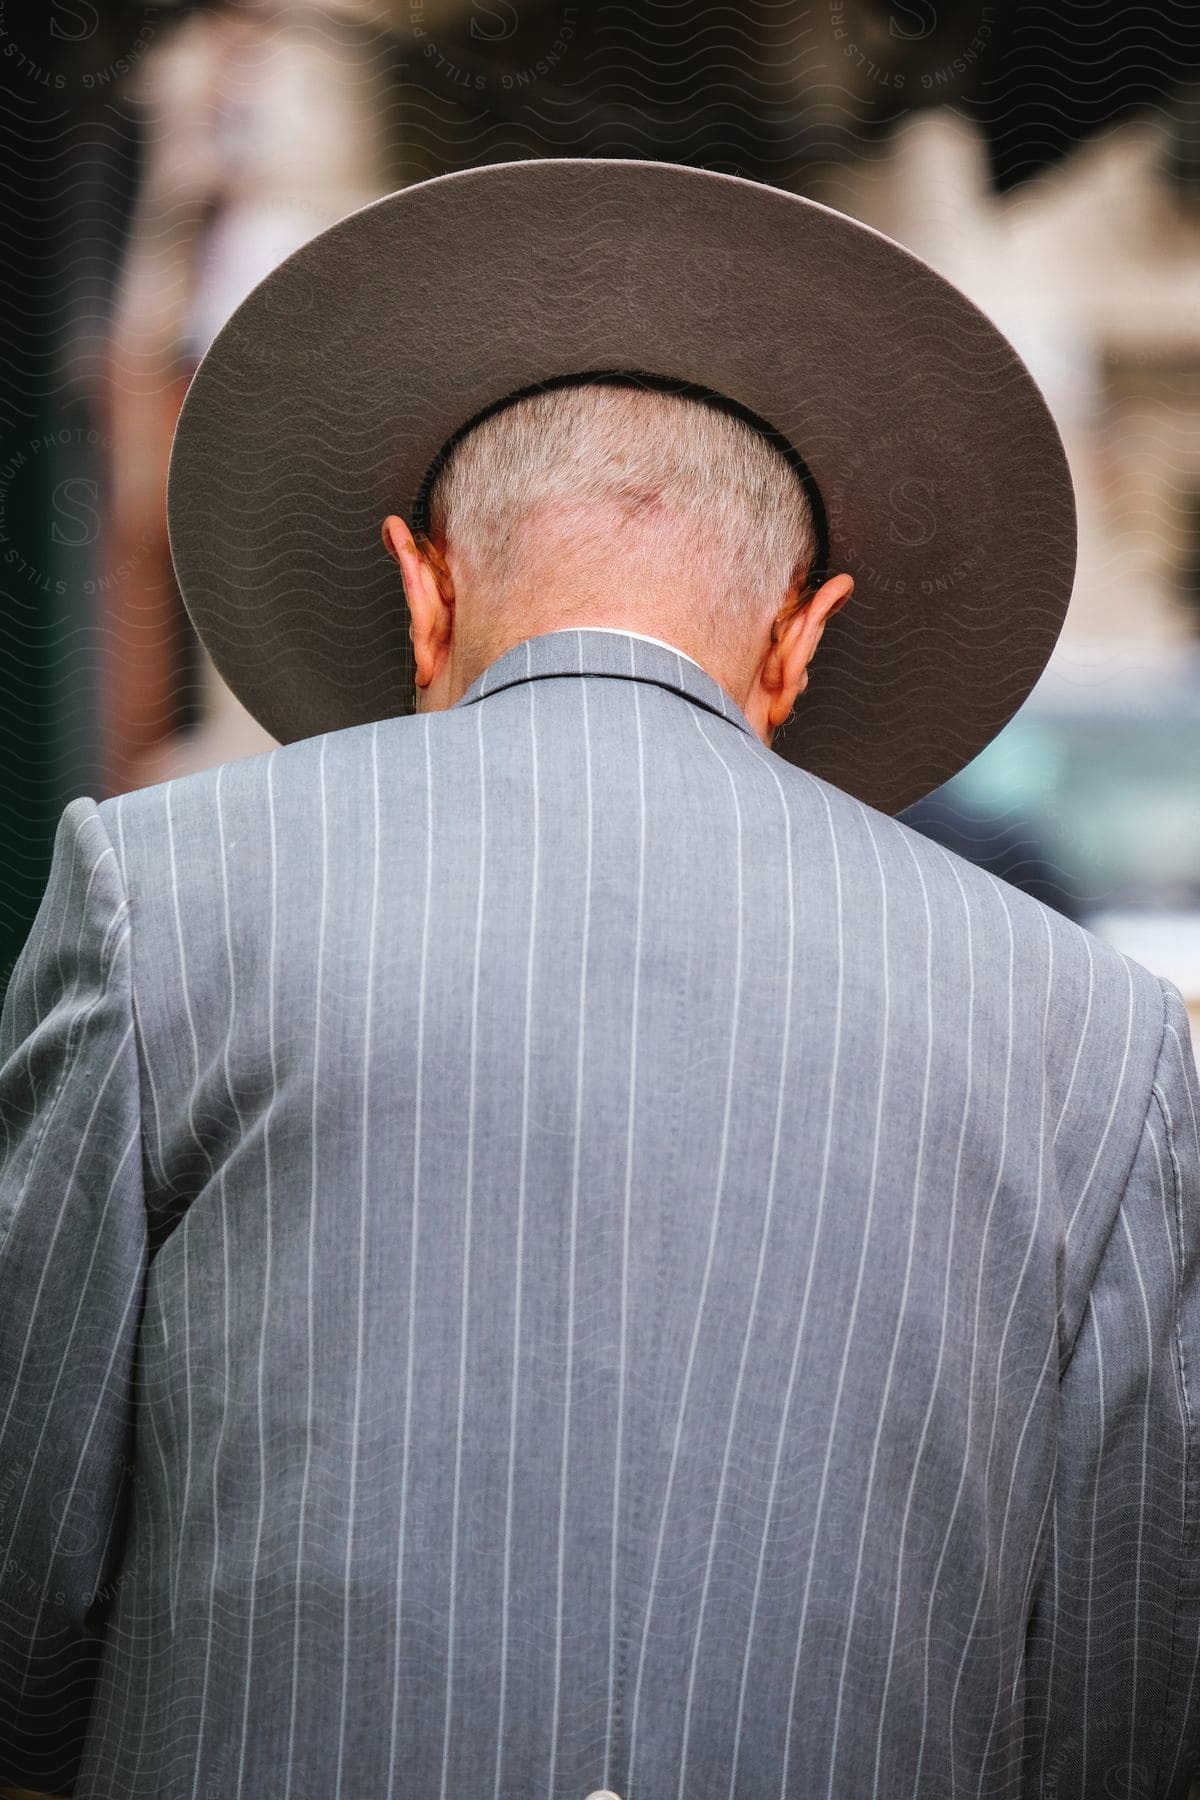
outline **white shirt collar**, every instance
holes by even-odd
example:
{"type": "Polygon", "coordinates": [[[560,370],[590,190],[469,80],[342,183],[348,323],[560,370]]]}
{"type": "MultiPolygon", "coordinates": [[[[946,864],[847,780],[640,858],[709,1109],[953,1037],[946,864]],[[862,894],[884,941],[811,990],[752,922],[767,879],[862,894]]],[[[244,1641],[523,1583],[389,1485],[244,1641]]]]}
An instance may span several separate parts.
{"type": "Polygon", "coordinates": [[[656,643],[691,661],[696,667],[703,667],[695,659],[675,645],[644,633],[623,628],[587,626],[554,628],[550,635],[561,631],[583,629],[591,631],[606,631],[612,633],[640,638],[644,641],[656,643]]]}

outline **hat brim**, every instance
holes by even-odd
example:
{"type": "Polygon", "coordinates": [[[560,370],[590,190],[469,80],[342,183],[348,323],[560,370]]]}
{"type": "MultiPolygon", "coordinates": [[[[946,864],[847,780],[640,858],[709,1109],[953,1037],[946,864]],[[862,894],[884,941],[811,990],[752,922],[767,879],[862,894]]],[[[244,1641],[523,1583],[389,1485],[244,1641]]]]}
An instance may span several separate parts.
{"type": "Polygon", "coordinates": [[[1062,629],[1077,553],[1073,488],[1060,436],[1036,384],[1003,333],[951,283],[880,233],[815,202],[745,179],[672,164],[611,159],[544,159],[475,168],[413,185],[355,212],[296,251],[250,294],[215,338],[192,381],[177,425],[168,478],[169,540],[185,606],[218,671],[253,716],[282,743],[416,710],[408,610],[379,525],[392,510],[412,518],[428,469],[466,420],[535,383],[598,369],[635,369],[716,392],[766,422],[800,453],[825,502],[829,571],[854,575],[854,595],[827,623],[793,719],[773,740],[774,751],[884,812],[896,813],[956,774],[1008,723],[1039,677],[1062,629]]]}

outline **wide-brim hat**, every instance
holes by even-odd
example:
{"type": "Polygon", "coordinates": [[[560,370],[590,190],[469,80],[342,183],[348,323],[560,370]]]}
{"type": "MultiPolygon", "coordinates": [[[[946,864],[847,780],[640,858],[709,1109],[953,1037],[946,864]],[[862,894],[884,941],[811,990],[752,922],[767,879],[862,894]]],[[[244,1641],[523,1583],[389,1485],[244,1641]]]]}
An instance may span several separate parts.
{"type": "Polygon", "coordinates": [[[422,527],[432,477],[463,428],[512,397],[573,376],[625,373],[716,399],[772,434],[809,488],[822,538],[818,572],[853,574],[854,595],[827,623],[791,723],[775,734],[772,750],[885,812],[896,813],[957,773],[1000,731],[1031,691],[1062,629],[1075,567],[1075,511],[1069,470],[1053,417],[1015,349],[980,309],[922,261],[875,230],[820,204],[748,179],[659,162],[566,158],[489,165],[417,183],[354,212],[301,247],[254,289],[217,335],[191,382],[175,434],[167,491],[172,559],[188,612],[218,671],[251,714],[281,743],[416,711],[409,609],[379,526],[391,511],[422,527]]]}

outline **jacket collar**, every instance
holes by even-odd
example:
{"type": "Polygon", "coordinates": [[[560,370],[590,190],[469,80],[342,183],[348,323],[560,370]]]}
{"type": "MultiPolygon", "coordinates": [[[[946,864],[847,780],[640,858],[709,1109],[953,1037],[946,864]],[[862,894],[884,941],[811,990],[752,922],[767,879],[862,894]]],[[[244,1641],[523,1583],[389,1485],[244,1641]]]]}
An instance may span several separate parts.
{"type": "Polygon", "coordinates": [[[745,715],[717,680],[690,659],[667,647],[629,634],[582,628],[573,630],[557,630],[527,639],[507,650],[476,678],[454,705],[470,705],[502,689],[523,682],[562,675],[596,675],[645,681],[670,689],[725,719],[761,745],[761,740],[745,715]]]}

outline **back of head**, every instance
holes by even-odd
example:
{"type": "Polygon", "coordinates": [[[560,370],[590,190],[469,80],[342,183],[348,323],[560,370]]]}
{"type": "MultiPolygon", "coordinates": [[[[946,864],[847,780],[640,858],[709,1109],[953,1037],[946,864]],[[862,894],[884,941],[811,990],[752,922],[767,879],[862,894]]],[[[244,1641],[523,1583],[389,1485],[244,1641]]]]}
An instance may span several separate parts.
{"type": "Polygon", "coordinates": [[[718,661],[742,660],[795,579],[803,582],[816,548],[812,515],[802,481],[781,451],[744,420],[702,400],[646,387],[579,382],[527,396],[486,417],[458,442],[430,491],[430,528],[445,545],[459,600],[455,629],[482,668],[511,637],[514,620],[525,637],[566,624],[623,623],[701,650],[718,661]]]}

